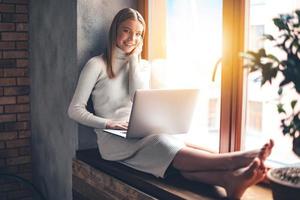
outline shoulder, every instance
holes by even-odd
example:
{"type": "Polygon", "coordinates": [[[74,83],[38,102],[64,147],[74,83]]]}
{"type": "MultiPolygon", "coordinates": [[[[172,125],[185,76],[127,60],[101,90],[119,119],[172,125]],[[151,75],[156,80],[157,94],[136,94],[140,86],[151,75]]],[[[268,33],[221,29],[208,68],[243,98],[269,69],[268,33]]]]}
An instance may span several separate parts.
{"type": "Polygon", "coordinates": [[[87,68],[91,70],[100,70],[106,67],[106,63],[103,57],[103,55],[99,55],[99,56],[92,57],[92,58],[88,60],[88,61],[84,67],[85,68],[87,68]]]}
{"type": "Polygon", "coordinates": [[[103,72],[104,71],[106,71],[106,63],[103,57],[103,55],[99,55],[99,56],[92,57],[92,58],[87,61],[89,62],[87,62],[82,70],[82,72],[88,73],[92,73],[99,74],[103,72]]]}

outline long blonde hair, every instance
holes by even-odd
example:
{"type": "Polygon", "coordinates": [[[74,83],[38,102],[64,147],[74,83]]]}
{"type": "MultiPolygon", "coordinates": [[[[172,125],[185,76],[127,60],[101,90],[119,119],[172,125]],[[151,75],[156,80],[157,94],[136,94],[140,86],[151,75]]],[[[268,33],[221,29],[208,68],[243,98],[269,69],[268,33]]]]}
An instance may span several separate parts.
{"type": "Polygon", "coordinates": [[[109,30],[109,34],[107,48],[104,57],[106,61],[107,65],[107,73],[109,78],[111,79],[115,77],[115,75],[112,68],[112,58],[113,48],[116,44],[117,32],[118,28],[122,22],[126,21],[127,19],[138,20],[143,26],[142,38],[144,38],[146,25],[144,20],[142,16],[138,11],[131,8],[124,8],[117,13],[113,20],[109,30]]]}

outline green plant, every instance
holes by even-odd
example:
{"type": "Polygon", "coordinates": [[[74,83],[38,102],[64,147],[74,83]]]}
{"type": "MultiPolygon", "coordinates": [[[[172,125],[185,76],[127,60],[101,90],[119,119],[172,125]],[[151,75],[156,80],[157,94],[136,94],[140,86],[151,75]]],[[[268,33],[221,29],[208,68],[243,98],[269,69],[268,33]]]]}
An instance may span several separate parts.
{"type": "Polygon", "coordinates": [[[268,40],[274,44],[276,48],[285,54],[284,59],[280,59],[274,55],[266,52],[266,48],[260,48],[257,52],[251,51],[246,52],[243,56],[249,60],[245,65],[245,67],[250,69],[250,72],[258,71],[261,72],[261,86],[268,82],[272,85],[272,80],[277,78],[280,73],[283,78],[279,85],[278,92],[279,96],[282,98],[286,91],[290,91],[293,90],[297,92],[296,98],[291,100],[288,104],[280,101],[277,105],[277,109],[279,113],[284,115],[281,121],[281,127],[284,135],[290,135],[293,139],[293,151],[300,157],[300,114],[299,105],[300,83],[300,43],[299,39],[300,35],[300,10],[297,10],[289,14],[283,14],[273,19],[274,24],[279,30],[279,35],[275,37],[272,35],[264,35],[264,39],[268,40]]]}

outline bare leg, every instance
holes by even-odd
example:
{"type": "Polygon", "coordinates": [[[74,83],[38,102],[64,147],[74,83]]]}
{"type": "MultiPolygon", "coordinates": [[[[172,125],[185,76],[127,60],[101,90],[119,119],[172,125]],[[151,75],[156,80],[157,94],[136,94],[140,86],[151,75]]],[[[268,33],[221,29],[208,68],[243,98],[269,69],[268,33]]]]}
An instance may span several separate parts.
{"type": "Polygon", "coordinates": [[[262,161],[265,160],[268,155],[270,155],[273,145],[275,144],[271,141],[265,144],[261,149],[257,150],[238,152],[225,153],[221,154],[216,154],[189,147],[185,147],[178,152],[174,159],[172,163],[173,167],[181,171],[195,171],[200,172],[198,171],[217,170],[232,170],[247,166],[252,162],[255,157],[259,157],[262,161]]]}
{"type": "Polygon", "coordinates": [[[221,186],[225,188],[228,198],[233,199],[237,199],[241,198],[243,194],[249,186],[251,186],[259,182],[265,178],[266,173],[266,169],[261,165],[261,161],[257,158],[248,166],[234,171],[217,171],[195,172],[182,172],[182,175],[186,178],[190,180],[221,186]]]}

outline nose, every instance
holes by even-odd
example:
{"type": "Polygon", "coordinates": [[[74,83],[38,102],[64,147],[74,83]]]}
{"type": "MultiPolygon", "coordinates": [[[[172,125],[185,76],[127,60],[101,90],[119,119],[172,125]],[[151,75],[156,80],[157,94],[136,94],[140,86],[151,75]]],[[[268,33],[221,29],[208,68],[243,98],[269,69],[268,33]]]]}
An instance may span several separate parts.
{"type": "Polygon", "coordinates": [[[137,38],[136,37],[134,33],[130,33],[128,39],[129,41],[133,41],[137,38]]]}

